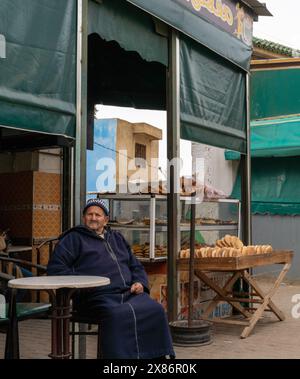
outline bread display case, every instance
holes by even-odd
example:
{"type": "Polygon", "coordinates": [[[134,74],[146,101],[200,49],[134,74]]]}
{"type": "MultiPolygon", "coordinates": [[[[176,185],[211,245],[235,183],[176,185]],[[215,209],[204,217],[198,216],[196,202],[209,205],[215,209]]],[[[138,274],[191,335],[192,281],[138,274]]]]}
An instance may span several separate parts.
{"type": "MultiPolygon", "coordinates": [[[[163,261],[167,259],[167,198],[165,195],[147,194],[136,195],[128,194],[97,194],[98,197],[107,201],[110,214],[110,219],[109,224],[112,229],[120,231],[131,246],[133,253],[142,261],[163,261]]],[[[240,232],[240,201],[232,199],[217,199],[199,203],[196,207],[196,248],[200,248],[206,246],[214,245],[217,239],[224,237],[228,233],[239,236],[240,232]]],[[[190,207],[191,197],[182,196],[180,199],[180,212],[181,250],[189,248],[190,218],[190,207]]]]}

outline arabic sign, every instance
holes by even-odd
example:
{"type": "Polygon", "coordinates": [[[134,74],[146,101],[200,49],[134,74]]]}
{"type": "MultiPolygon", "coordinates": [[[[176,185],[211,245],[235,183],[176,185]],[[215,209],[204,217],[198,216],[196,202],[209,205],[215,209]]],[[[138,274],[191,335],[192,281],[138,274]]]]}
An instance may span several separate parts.
{"type": "Polygon", "coordinates": [[[211,23],[228,32],[245,43],[250,46],[252,45],[253,25],[253,17],[246,8],[242,6],[239,2],[232,0],[172,0],[187,8],[188,10],[202,18],[206,19],[211,23]]]}
{"type": "Polygon", "coordinates": [[[6,40],[4,36],[5,35],[0,34],[0,60],[2,57],[2,59],[6,58],[6,40]]]}

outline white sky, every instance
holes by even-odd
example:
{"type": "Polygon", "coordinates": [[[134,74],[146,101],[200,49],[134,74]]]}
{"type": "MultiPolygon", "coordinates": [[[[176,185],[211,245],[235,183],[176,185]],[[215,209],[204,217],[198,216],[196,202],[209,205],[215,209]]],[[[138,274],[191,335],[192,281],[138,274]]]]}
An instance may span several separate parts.
{"type": "MultiPolygon", "coordinates": [[[[270,40],[300,50],[300,0],[265,0],[268,9],[273,15],[273,17],[259,17],[259,21],[254,23],[254,36],[270,40]]],[[[166,167],[166,112],[137,110],[129,108],[109,107],[100,105],[97,115],[98,118],[119,118],[124,119],[130,122],[146,122],[163,130],[163,141],[160,142],[160,165],[164,171],[166,167]]],[[[182,174],[187,175],[191,175],[192,160],[191,155],[191,143],[182,139],[180,148],[183,165],[182,174]]]]}
{"type": "Polygon", "coordinates": [[[254,23],[254,36],[266,39],[283,44],[290,47],[300,50],[300,24],[299,20],[300,16],[300,0],[261,0],[261,2],[265,2],[269,11],[272,13],[273,17],[259,17],[259,21],[254,23]]]}

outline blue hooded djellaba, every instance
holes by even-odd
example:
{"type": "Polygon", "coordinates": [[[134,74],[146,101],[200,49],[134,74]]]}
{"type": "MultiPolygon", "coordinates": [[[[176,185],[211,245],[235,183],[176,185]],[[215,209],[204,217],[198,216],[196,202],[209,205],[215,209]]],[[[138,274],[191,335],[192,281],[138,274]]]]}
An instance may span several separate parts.
{"type": "Polygon", "coordinates": [[[101,327],[101,339],[103,358],[108,359],[145,359],[166,356],[175,356],[172,344],[168,323],[164,309],[159,303],[150,298],[147,277],[142,265],[133,254],[127,242],[119,232],[106,228],[103,238],[86,226],[78,226],[69,230],[62,235],[56,246],[47,268],[48,275],[87,275],[108,277],[111,285],[79,291],[74,299],[74,306],[76,310],[85,315],[92,314],[98,314],[101,327]],[[144,286],[144,292],[140,294],[134,294],[130,292],[131,284],[139,282],[144,286]]]}

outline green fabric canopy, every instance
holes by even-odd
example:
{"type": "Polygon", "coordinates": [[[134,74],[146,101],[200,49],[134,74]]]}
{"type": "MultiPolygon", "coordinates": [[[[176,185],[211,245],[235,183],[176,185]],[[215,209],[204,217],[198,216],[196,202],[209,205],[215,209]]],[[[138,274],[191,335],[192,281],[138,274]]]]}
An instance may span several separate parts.
{"type": "MultiPolygon", "coordinates": [[[[258,214],[291,215],[300,215],[300,186],[297,185],[299,181],[299,175],[300,157],[288,157],[284,158],[256,158],[252,159],[251,176],[251,180],[252,212],[258,214]]],[[[231,197],[241,199],[241,176],[239,171],[231,197]]]]}
{"type": "Polygon", "coordinates": [[[181,137],[188,140],[226,148],[231,148],[240,152],[245,152],[246,144],[245,94],[245,74],[243,71],[221,57],[189,38],[181,35],[181,53],[180,58],[181,62],[181,66],[180,70],[181,74],[180,82],[181,94],[181,137]]]}
{"type": "Polygon", "coordinates": [[[128,51],[135,51],[139,53],[141,57],[147,61],[154,61],[159,62],[167,66],[168,64],[168,42],[167,38],[160,35],[155,32],[155,26],[152,16],[127,3],[123,0],[116,0],[104,1],[101,5],[91,0],[89,0],[88,31],[89,35],[95,33],[102,37],[105,41],[117,41],[121,47],[128,51]]]}
{"type": "MultiPolygon", "coordinates": [[[[295,116],[293,117],[284,117],[277,119],[270,120],[252,121],[251,124],[251,157],[277,157],[300,156],[300,116],[295,116]]],[[[225,156],[227,160],[236,160],[240,159],[240,154],[233,151],[226,151],[225,156]]]]}
{"type": "Polygon", "coordinates": [[[0,125],[8,127],[60,135],[75,137],[76,66],[76,1],[71,0],[6,0],[0,0],[0,33],[5,37],[6,45],[6,59],[0,59],[0,125]]]}
{"type": "Polygon", "coordinates": [[[300,82],[300,68],[291,68],[289,69],[272,69],[253,71],[251,74],[251,120],[255,120],[272,117],[275,118],[286,114],[286,116],[300,114],[300,98],[299,94],[300,82]]]}
{"type": "MultiPolygon", "coordinates": [[[[300,68],[279,70],[264,70],[254,71],[251,76],[251,119],[261,119],[251,122],[251,146],[252,168],[251,178],[252,190],[252,212],[262,214],[268,213],[275,215],[300,215],[300,190],[298,185],[299,179],[300,149],[300,118],[299,114],[300,104],[299,88],[300,84],[300,68]]],[[[241,176],[239,172],[232,194],[233,197],[240,198],[241,188],[241,176]]],[[[233,151],[226,151],[225,156],[228,160],[240,160],[240,154],[233,151]]]]}
{"type": "MultiPolygon", "coordinates": [[[[245,71],[248,67],[251,52],[246,45],[228,33],[190,12],[177,1],[138,0],[130,1],[133,5],[124,0],[114,0],[97,3],[89,0],[88,30],[92,37],[99,35],[103,41],[109,41],[111,57],[116,50],[115,41],[120,47],[124,63],[120,68],[115,61],[111,66],[119,68],[119,74],[124,75],[128,72],[127,66],[132,62],[139,66],[130,68],[136,72],[145,72],[143,64],[149,64],[147,73],[150,79],[153,75],[164,85],[166,75],[165,68],[168,64],[168,39],[156,33],[154,20],[151,14],[185,33],[180,35],[181,44],[180,53],[181,75],[181,138],[232,149],[244,153],[246,137],[245,128],[245,71]],[[138,53],[143,63],[134,57],[138,53]]],[[[7,59],[0,59],[0,125],[27,130],[75,137],[76,75],[76,0],[70,0],[1,0],[0,5],[0,16],[3,21],[0,25],[0,34],[5,36],[7,48],[7,59]]],[[[165,86],[154,83],[136,80],[137,75],[125,78],[133,83],[130,93],[126,93],[126,87],[114,93],[114,75],[113,71],[110,78],[101,78],[104,92],[108,81],[111,85],[111,92],[105,98],[107,105],[112,98],[115,105],[126,103],[144,105],[147,109],[147,93],[140,102],[134,98],[141,98],[139,84],[145,82],[152,92],[148,106],[152,109],[156,104],[161,108],[165,103],[165,86]],[[163,100],[153,102],[154,97],[163,100]]],[[[92,84],[95,92],[91,99],[98,99],[97,83],[92,84]]],[[[97,70],[99,66],[89,60],[89,66],[97,70]]]]}
{"type": "Polygon", "coordinates": [[[250,61],[252,53],[252,48],[239,40],[229,33],[218,28],[218,27],[188,10],[188,8],[182,5],[180,2],[172,0],[126,0],[137,6],[180,31],[189,36],[204,46],[215,52],[219,55],[245,70],[249,70],[250,66],[250,61]]]}
{"type": "MultiPolygon", "coordinates": [[[[245,71],[229,61],[193,39],[180,33],[180,45],[181,129],[181,138],[189,140],[226,148],[231,148],[244,153],[246,144],[245,119],[245,71]]],[[[106,41],[116,41],[125,52],[137,51],[145,61],[155,61],[167,65],[168,46],[166,38],[155,33],[153,19],[149,14],[121,0],[115,0],[99,4],[89,1],[89,33],[98,35],[106,41]]],[[[95,75],[91,86],[94,90],[93,99],[99,99],[99,93],[103,102],[110,105],[127,104],[141,104],[143,90],[136,87],[140,81],[136,81],[135,76],[128,71],[128,65],[125,60],[119,71],[114,75],[113,71],[105,75],[105,81],[97,79],[99,75],[95,75]],[[105,94],[105,89],[98,91],[99,83],[105,83],[107,93],[109,89],[112,95],[108,98],[105,94]],[[109,86],[110,78],[121,74],[114,88],[109,86]],[[134,99],[133,92],[141,93],[141,99],[134,99]],[[127,79],[132,84],[124,86],[127,79]],[[123,87],[116,92],[116,88],[123,87]]],[[[167,2],[146,1],[141,8],[155,15],[164,20],[163,13],[171,3],[167,2]],[[150,7],[156,4],[155,13],[150,7]]],[[[100,73],[104,73],[103,62],[103,52],[99,54],[99,63],[91,65],[100,73]]],[[[154,84],[158,73],[148,65],[148,76],[154,84]]],[[[147,69],[141,67],[142,63],[135,60],[134,73],[147,69]]],[[[152,108],[159,101],[153,102],[149,99],[149,105],[142,101],[146,108],[152,108]]],[[[165,89],[159,94],[154,92],[157,99],[165,99],[165,89]]],[[[196,18],[200,24],[206,21],[189,13],[186,17],[196,18]]],[[[213,26],[214,32],[219,34],[222,40],[223,31],[213,26]]],[[[179,5],[172,1],[172,9],[176,14],[179,5]]],[[[130,59],[129,53],[125,57],[120,50],[120,59],[130,59]]],[[[91,54],[98,48],[95,41],[91,54]]],[[[114,68],[114,64],[109,62],[109,67],[114,68]]],[[[156,86],[155,91],[160,88],[156,86]]]]}

